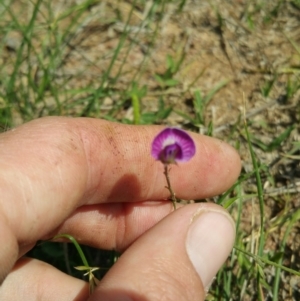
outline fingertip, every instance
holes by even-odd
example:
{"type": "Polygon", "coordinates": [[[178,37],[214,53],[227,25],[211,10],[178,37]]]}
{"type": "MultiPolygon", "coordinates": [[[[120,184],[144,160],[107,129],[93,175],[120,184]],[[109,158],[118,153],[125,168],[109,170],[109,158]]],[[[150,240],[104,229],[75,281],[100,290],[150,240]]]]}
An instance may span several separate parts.
{"type": "Polygon", "coordinates": [[[188,230],[186,242],[186,250],[191,262],[202,281],[204,287],[207,290],[216,274],[223,264],[230,253],[234,244],[235,236],[235,225],[232,219],[228,213],[220,207],[214,206],[205,206],[199,208],[194,214],[188,230]]]}
{"type": "Polygon", "coordinates": [[[196,155],[187,163],[178,165],[171,170],[170,176],[172,183],[174,189],[179,198],[186,199],[198,199],[210,197],[220,194],[230,188],[239,176],[241,168],[241,160],[239,154],[232,146],[225,142],[218,139],[193,133],[195,134],[192,135],[196,145],[196,155]]]}
{"type": "Polygon", "coordinates": [[[106,275],[89,301],[104,300],[161,300],[163,295],[165,300],[204,300],[205,290],[231,251],[235,235],[235,228],[234,223],[222,207],[212,204],[194,204],[182,207],[166,217],[142,236],[130,246],[106,275]]]}

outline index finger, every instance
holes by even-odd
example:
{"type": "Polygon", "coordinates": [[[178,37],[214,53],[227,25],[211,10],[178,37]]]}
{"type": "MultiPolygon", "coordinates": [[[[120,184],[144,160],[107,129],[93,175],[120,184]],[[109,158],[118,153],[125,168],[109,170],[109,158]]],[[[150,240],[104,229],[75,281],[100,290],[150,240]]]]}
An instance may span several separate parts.
{"type": "MultiPolygon", "coordinates": [[[[28,244],[45,235],[59,225],[78,207],[83,205],[110,202],[136,202],[150,200],[160,200],[168,197],[168,192],[165,188],[165,182],[162,164],[151,157],[150,150],[152,140],[163,127],[157,126],[131,126],[95,119],[77,118],[49,117],[35,120],[1,135],[0,140],[0,192],[2,197],[0,201],[0,213],[3,217],[2,221],[8,225],[18,243],[28,244]]],[[[196,145],[196,154],[190,161],[178,166],[173,166],[170,175],[173,188],[178,197],[185,199],[201,198],[217,194],[228,188],[236,178],[240,170],[240,161],[236,151],[225,143],[215,139],[191,133],[196,145]]]]}

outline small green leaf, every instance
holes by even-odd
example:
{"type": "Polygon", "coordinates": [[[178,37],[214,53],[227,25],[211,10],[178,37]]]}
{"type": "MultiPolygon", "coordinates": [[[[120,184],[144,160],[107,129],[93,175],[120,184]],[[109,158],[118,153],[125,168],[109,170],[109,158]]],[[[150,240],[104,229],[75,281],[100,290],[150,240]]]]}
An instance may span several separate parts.
{"type": "Polygon", "coordinates": [[[282,260],[284,253],[285,252],[276,252],[271,258],[270,260],[278,263],[279,262],[282,260]]]}
{"type": "Polygon", "coordinates": [[[89,270],[92,268],[85,266],[78,266],[73,268],[77,269],[75,270],[84,271],[89,270]]]}
{"type": "Polygon", "coordinates": [[[294,128],[294,126],[290,126],[281,134],[271,142],[268,146],[268,151],[271,151],[278,148],[281,143],[289,137],[294,128]]]}
{"type": "Polygon", "coordinates": [[[257,269],[262,279],[265,279],[265,274],[261,265],[259,264],[257,264],[257,269]]]}
{"type": "Polygon", "coordinates": [[[169,87],[176,86],[179,82],[178,80],[174,79],[168,79],[164,81],[164,85],[169,87]]]}

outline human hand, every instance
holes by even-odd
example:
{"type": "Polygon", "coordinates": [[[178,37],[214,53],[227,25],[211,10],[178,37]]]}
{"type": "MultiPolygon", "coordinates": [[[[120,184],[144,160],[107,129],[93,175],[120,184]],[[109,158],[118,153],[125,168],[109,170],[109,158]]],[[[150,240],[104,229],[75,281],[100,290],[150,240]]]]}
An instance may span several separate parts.
{"type": "MultiPolygon", "coordinates": [[[[129,126],[95,119],[50,117],[33,121],[0,135],[0,235],[2,242],[0,253],[0,283],[4,280],[0,289],[0,300],[72,300],[76,301],[87,300],[203,300],[208,286],[230,252],[234,242],[235,231],[233,222],[224,209],[214,204],[195,204],[184,206],[173,212],[171,201],[165,201],[168,197],[162,163],[154,161],[150,154],[151,141],[162,128],[157,126],[129,126]],[[85,282],[71,277],[40,261],[21,257],[40,239],[48,239],[59,233],[66,233],[75,237],[77,241],[94,247],[124,251],[122,256],[106,275],[92,296],[88,297],[88,288],[85,282]]],[[[240,172],[240,160],[235,150],[219,140],[191,133],[196,145],[196,155],[188,163],[172,167],[170,176],[173,188],[180,199],[198,199],[219,194],[231,186],[240,172]]]]}

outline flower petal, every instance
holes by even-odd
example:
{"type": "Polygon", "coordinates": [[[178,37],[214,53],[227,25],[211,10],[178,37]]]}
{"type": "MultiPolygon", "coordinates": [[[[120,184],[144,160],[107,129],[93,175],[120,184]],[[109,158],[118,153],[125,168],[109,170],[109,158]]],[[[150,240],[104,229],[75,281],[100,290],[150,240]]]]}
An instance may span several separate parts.
{"type": "Polygon", "coordinates": [[[151,153],[153,157],[157,160],[161,160],[165,164],[180,162],[185,162],[191,159],[194,155],[196,150],[195,145],[193,139],[189,135],[189,134],[182,130],[177,128],[166,128],[157,135],[154,139],[152,143],[152,148],[151,153]],[[174,151],[169,151],[177,149],[174,151]]]}

